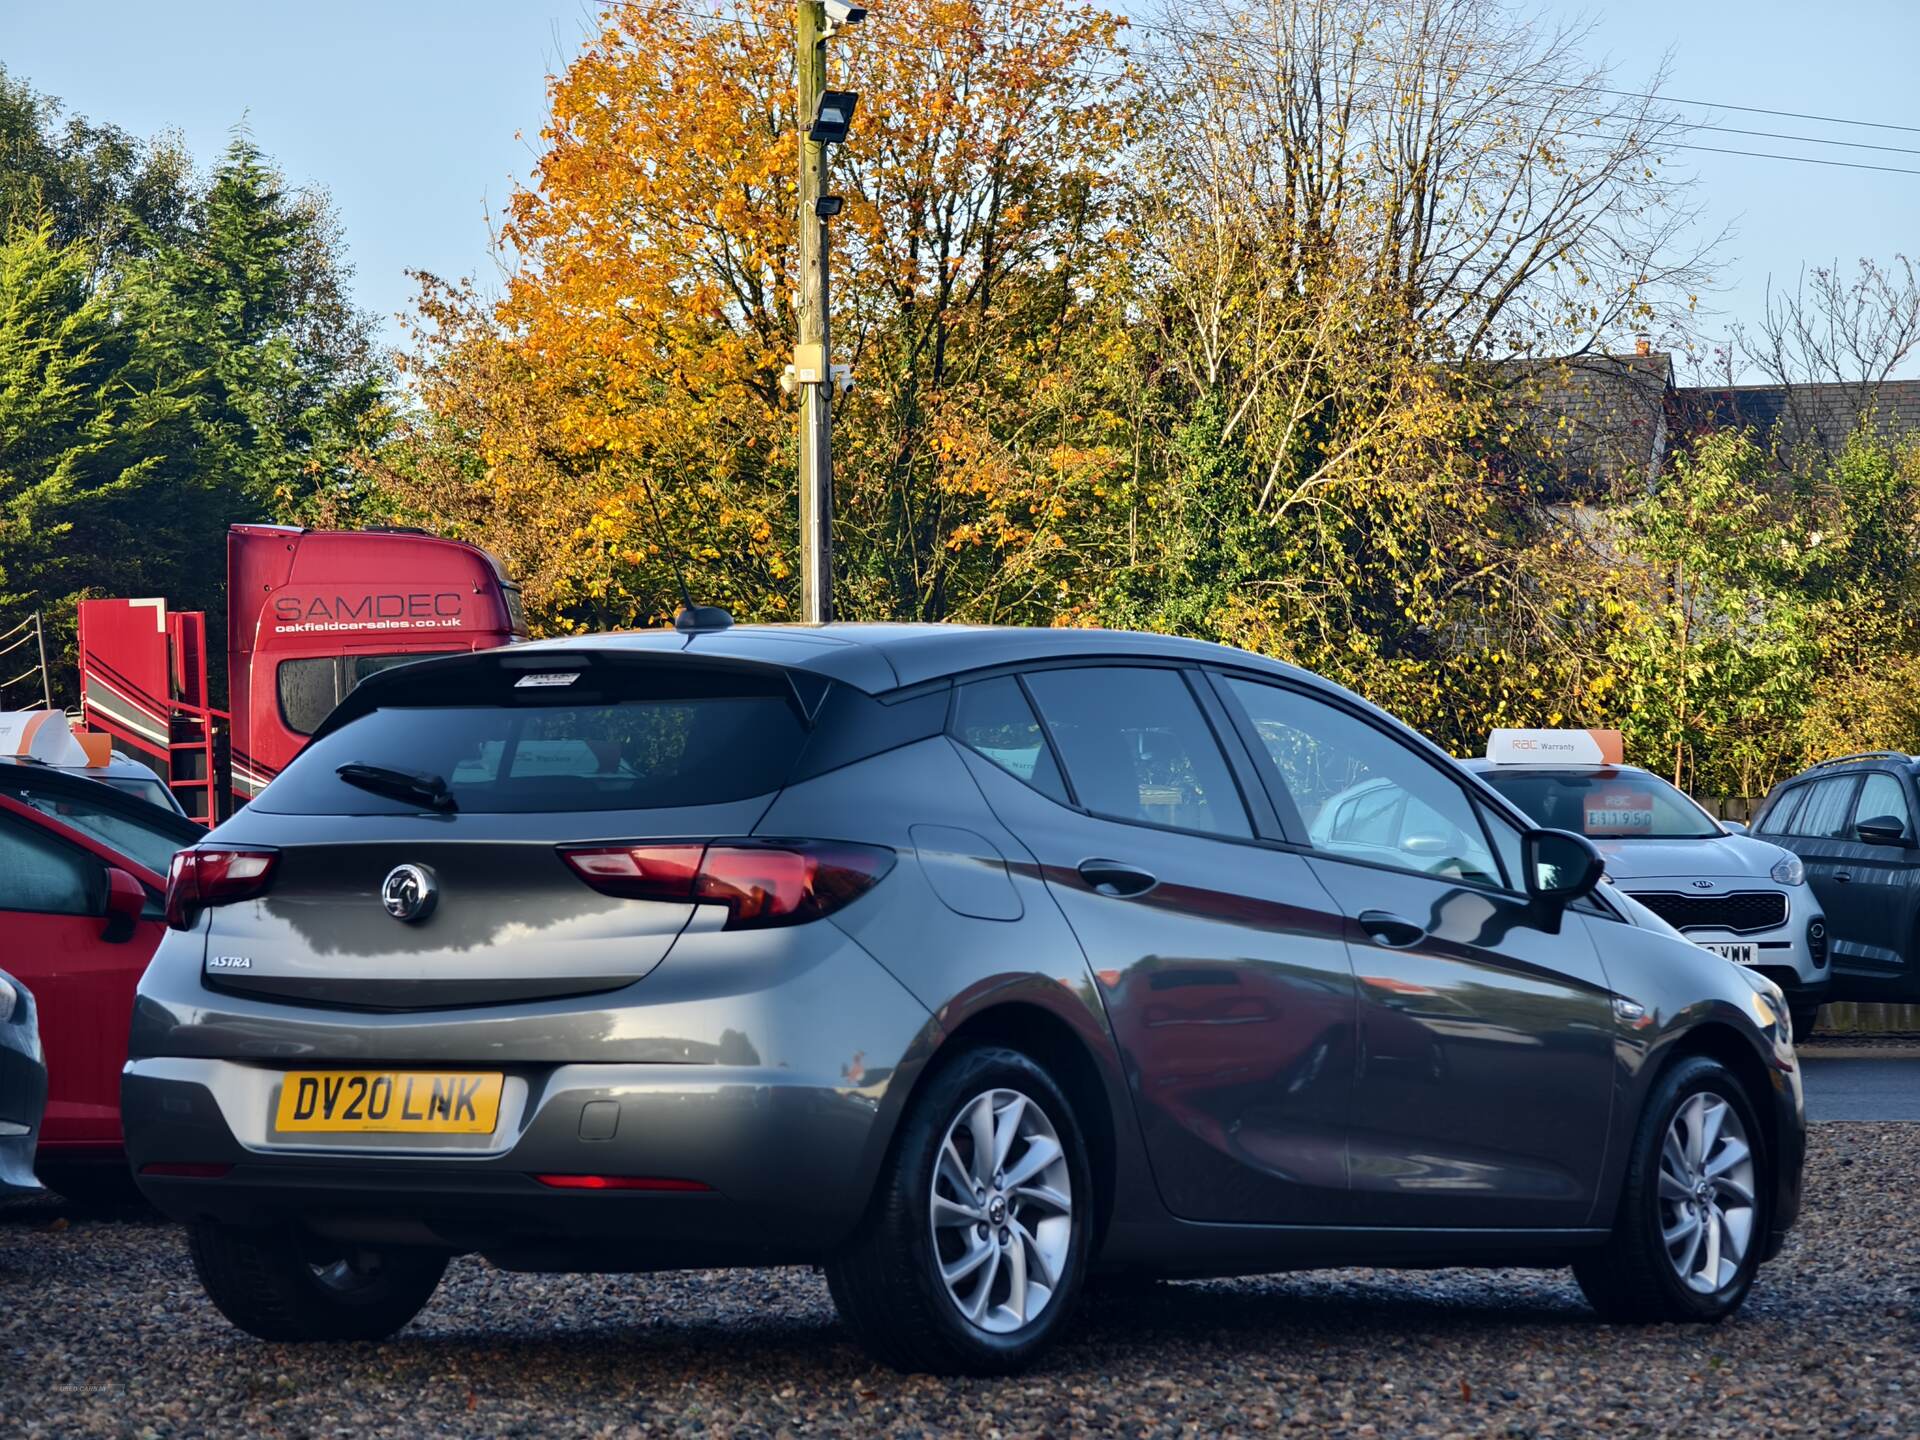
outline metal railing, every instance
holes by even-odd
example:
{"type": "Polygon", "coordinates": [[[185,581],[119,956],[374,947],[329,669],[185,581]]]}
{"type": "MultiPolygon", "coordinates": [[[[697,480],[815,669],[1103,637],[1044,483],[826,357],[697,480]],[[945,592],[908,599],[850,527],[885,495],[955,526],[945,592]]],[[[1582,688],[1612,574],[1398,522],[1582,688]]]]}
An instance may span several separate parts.
{"type": "Polygon", "coordinates": [[[40,611],[36,611],[25,620],[0,635],[0,669],[5,669],[18,662],[7,658],[32,646],[33,661],[17,673],[0,679],[0,708],[4,708],[10,691],[33,677],[38,676],[41,702],[46,708],[52,709],[51,687],[44,630],[40,611]]]}

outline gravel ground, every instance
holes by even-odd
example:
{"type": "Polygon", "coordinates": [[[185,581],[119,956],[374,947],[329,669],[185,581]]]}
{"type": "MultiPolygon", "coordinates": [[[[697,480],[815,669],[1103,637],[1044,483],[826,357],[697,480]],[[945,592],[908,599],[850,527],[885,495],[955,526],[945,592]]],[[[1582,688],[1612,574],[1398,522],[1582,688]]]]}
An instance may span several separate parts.
{"type": "Polygon", "coordinates": [[[0,1434],[33,1436],[796,1435],[831,1433],[1006,1437],[1104,1431],[1137,1435],[1914,1435],[1920,1424],[1920,1237],[1911,1202],[1920,1191],[1920,1126],[1833,1124],[1814,1131],[1807,1212],[1783,1256],[1765,1270],[1742,1316],[1720,1327],[1611,1328],[1597,1323],[1564,1273],[1348,1271],[1154,1287],[1142,1296],[1091,1298],[1069,1340],[1036,1373],[1003,1382],[905,1378],[870,1366],[838,1326],[823,1284],[810,1271],[718,1272],[656,1277],[514,1277],[462,1259],[423,1316],[394,1342],[321,1349],[262,1344],[231,1330],[200,1295],[175,1229],[145,1220],[67,1220],[45,1206],[0,1210],[0,1434]]]}

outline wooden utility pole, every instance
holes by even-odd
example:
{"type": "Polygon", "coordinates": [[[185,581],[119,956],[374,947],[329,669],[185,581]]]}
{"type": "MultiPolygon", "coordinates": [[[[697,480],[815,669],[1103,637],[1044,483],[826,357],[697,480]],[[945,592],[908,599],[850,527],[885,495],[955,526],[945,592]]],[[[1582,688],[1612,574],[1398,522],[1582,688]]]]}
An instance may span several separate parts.
{"type": "Polygon", "coordinates": [[[799,492],[803,621],[822,625],[833,619],[831,526],[833,509],[831,433],[832,370],[829,345],[828,226],[818,204],[826,194],[827,145],[809,132],[826,84],[826,15],[820,0],[798,0],[796,38],[800,162],[798,216],[799,289],[798,294],[798,337],[792,375],[801,400],[799,427],[799,492]]]}

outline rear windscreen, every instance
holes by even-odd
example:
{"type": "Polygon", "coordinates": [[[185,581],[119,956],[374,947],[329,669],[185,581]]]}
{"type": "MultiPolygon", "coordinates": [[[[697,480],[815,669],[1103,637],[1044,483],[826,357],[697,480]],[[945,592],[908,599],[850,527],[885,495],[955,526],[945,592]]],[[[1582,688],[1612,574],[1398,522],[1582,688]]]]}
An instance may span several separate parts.
{"type": "Polygon", "coordinates": [[[457,811],[475,813],[648,809],[725,803],[776,790],[790,773],[807,736],[783,681],[697,679],[677,688],[668,676],[599,684],[590,704],[511,694],[504,703],[380,706],[311,742],[251,805],[261,811],[292,814],[419,814],[422,802],[349,783],[335,773],[343,765],[377,766],[443,782],[457,811]]]}

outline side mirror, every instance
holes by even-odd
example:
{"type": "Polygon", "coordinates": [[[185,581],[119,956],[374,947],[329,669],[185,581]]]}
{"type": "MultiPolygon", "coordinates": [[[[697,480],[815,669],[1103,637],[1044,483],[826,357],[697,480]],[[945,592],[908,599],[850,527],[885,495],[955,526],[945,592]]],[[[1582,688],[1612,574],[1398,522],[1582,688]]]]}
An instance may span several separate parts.
{"type": "Polygon", "coordinates": [[[1723,820],[1719,822],[1725,830],[1732,834],[1747,834],[1749,827],[1745,823],[1733,820],[1723,820]]]}
{"type": "Polygon", "coordinates": [[[117,867],[109,867],[107,871],[108,885],[105,918],[101,939],[109,943],[123,943],[132,938],[136,925],[146,908],[148,896],[145,887],[129,873],[117,867]]]}
{"type": "Polygon", "coordinates": [[[1594,845],[1584,837],[1567,831],[1542,829],[1529,832],[1523,837],[1523,860],[1527,892],[1531,898],[1565,906],[1589,893],[1598,885],[1604,874],[1604,860],[1594,845]]]}
{"type": "Polygon", "coordinates": [[[1879,816],[1858,821],[1854,827],[1857,839],[1869,844],[1896,847],[1905,847],[1907,843],[1906,826],[1894,816],[1879,816]]]}

